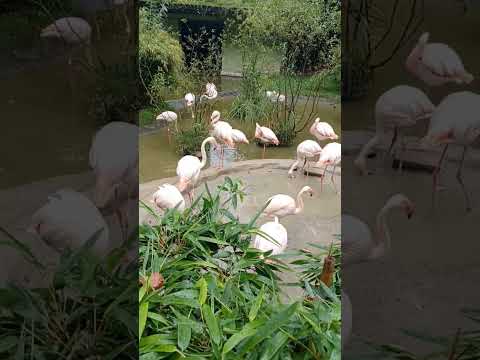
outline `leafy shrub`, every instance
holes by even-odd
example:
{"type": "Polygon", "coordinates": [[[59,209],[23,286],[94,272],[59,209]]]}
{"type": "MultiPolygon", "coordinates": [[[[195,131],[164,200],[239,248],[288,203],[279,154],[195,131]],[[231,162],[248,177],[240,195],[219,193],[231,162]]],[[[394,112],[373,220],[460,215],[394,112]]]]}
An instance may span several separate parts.
{"type": "Polygon", "coordinates": [[[140,325],[140,355],[146,358],[150,356],[172,360],[180,356],[188,358],[239,359],[249,360],[269,358],[282,359],[340,359],[340,331],[341,305],[339,296],[324,285],[319,285],[323,293],[305,284],[307,294],[313,295],[304,300],[286,304],[281,302],[278,272],[289,268],[270,253],[262,253],[249,247],[252,237],[260,232],[255,224],[260,212],[246,224],[240,222],[234,212],[245,195],[242,184],[227,177],[214,194],[207,187],[204,194],[182,213],[174,209],[166,212],[163,217],[157,217],[158,225],[144,225],[140,227],[140,274],[143,284],[139,291],[140,325]],[[161,286],[154,289],[149,285],[153,273],[161,274],[161,286]]]}
{"type": "Polygon", "coordinates": [[[177,153],[182,156],[185,155],[194,155],[200,151],[200,146],[203,141],[209,134],[208,127],[205,122],[201,121],[193,123],[191,127],[186,129],[179,129],[175,134],[176,145],[177,153]]]}

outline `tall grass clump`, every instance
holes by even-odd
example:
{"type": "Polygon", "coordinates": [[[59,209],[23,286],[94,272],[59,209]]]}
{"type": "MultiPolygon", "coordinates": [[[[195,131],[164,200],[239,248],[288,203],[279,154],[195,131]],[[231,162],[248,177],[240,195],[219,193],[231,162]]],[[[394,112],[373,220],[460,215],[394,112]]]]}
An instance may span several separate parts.
{"type": "MultiPolygon", "coordinates": [[[[92,250],[95,242],[100,236],[98,232],[79,249],[60,254],[60,262],[55,269],[53,275],[38,263],[36,270],[42,273],[47,278],[53,278],[45,288],[27,288],[10,284],[0,289],[0,358],[5,359],[106,359],[136,359],[138,352],[138,327],[136,290],[138,282],[135,262],[125,263],[123,259],[130,245],[137,239],[137,235],[122,247],[114,250],[105,257],[100,257],[92,250]]],[[[20,242],[16,241],[11,244],[26,254],[26,258],[32,262],[32,254],[25,246],[19,247],[14,245],[20,242]]]]}
{"type": "Polygon", "coordinates": [[[288,303],[282,302],[278,272],[290,269],[278,258],[268,253],[262,254],[249,246],[253,237],[260,232],[255,223],[260,212],[247,223],[240,222],[235,213],[245,194],[242,182],[228,178],[212,193],[207,186],[205,191],[186,211],[169,210],[161,218],[145,205],[156,218],[157,225],[141,225],[140,230],[140,276],[142,284],[139,290],[140,338],[140,358],[176,359],[180,357],[202,359],[340,359],[340,297],[330,288],[323,286],[324,292],[316,298],[306,296],[304,300],[288,303]]]}

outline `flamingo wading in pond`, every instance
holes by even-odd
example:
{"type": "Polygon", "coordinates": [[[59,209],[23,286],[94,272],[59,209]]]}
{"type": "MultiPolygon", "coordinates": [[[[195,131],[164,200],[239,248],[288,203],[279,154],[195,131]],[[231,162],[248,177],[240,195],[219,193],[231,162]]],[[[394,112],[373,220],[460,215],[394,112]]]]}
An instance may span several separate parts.
{"type": "Polygon", "coordinates": [[[263,212],[264,215],[268,217],[278,217],[280,218],[291,215],[295,215],[301,213],[304,209],[303,195],[306,194],[310,195],[311,198],[314,194],[312,188],[308,186],[304,186],[297,195],[296,202],[291,196],[283,194],[278,194],[271,197],[267,201],[268,204],[263,212]]]}
{"type": "Polygon", "coordinates": [[[307,166],[307,175],[308,177],[308,172],[310,161],[318,161],[322,150],[321,146],[316,142],[312,140],[306,140],[302,142],[297,146],[297,157],[295,162],[293,163],[288,172],[289,177],[294,177],[293,172],[297,167],[302,162],[302,170],[307,166]]]}
{"type": "Polygon", "coordinates": [[[164,184],[159,186],[157,191],[153,195],[153,199],[152,201],[159,209],[164,210],[176,208],[181,212],[183,212],[185,208],[185,201],[181,193],[178,188],[173,185],[169,184],[164,184]]]}
{"type": "Polygon", "coordinates": [[[191,109],[192,118],[193,120],[195,116],[194,114],[195,96],[195,95],[191,93],[187,93],[184,98],[185,103],[186,107],[187,107],[191,109]]]}
{"type": "Polygon", "coordinates": [[[334,179],[336,167],[340,164],[341,160],[341,144],[336,142],[331,142],[333,143],[329,143],[323,148],[316,166],[324,167],[324,171],[321,178],[321,187],[323,190],[323,183],[328,166],[333,166],[332,174],[331,177],[331,181],[334,186],[336,192],[337,191],[334,179]]]}
{"type": "Polygon", "coordinates": [[[202,142],[201,147],[201,152],[202,160],[200,161],[196,156],[188,155],[185,156],[180,159],[177,165],[176,172],[179,178],[177,186],[178,190],[182,193],[187,191],[191,202],[193,201],[194,194],[194,190],[195,186],[198,181],[201,170],[206,166],[207,160],[207,156],[205,148],[206,144],[209,143],[213,144],[214,146],[218,146],[218,145],[214,137],[208,137],[202,142]]]}
{"type": "Polygon", "coordinates": [[[220,159],[219,168],[223,168],[225,146],[229,146],[229,147],[234,149],[235,145],[233,138],[233,129],[229,123],[224,121],[220,121],[221,115],[219,111],[214,111],[211,116],[211,123],[213,127],[212,135],[215,137],[216,141],[220,143],[220,159]]]}
{"type": "Polygon", "coordinates": [[[432,210],[435,205],[435,197],[438,187],[438,175],[449,146],[449,144],[456,144],[463,147],[462,157],[457,171],[456,178],[461,186],[464,195],[467,211],[471,211],[471,205],[468,193],[463,180],[462,171],[464,162],[468,147],[480,136],[480,118],[478,114],[480,107],[480,95],[467,91],[449,94],[438,106],[432,116],[427,134],[420,142],[425,146],[432,146],[443,145],[443,149],[438,163],[433,173],[432,196],[432,210]]]}
{"type": "MultiPolygon", "coordinates": [[[[354,163],[357,169],[364,175],[368,174],[367,165],[367,157],[371,150],[385,138],[388,130],[393,128],[394,134],[390,145],[386,153],[390,153],[397,141],[400,142],[401,152],[405,151],[405,144],[402,129],[407,127],[414,126],[417,122],[429,119],[435,109],[435,107],[426,94],[417,88],[405,85],[400,85],[394,87],[387,91],[378,98],[375,107],[375,115],[376,131],[374,137],[367,142],[362,148],[354,163]]],[[[401,172],[403,163],[400,158],[399,170],[401,172]]]]}
{"type": "Polygon", "coordinates": [[[279,145],[279,141],[277,137],[273,131],[267,127],[263,126],[261,126],[257,123],[256,122],[255,138],[260,140],[259,141],[263,144],[263,150],[262,159],[266,158],[265,157],[266,147],[267,144],[273,144],[277,146],[279,145]]]}
{"type": "Polygon", "coordinates": [[[330,140],[337,140],[338,136],[335,132],[333,128],[329,123],[320,121],[320,118],[316,118],[313,123],[309,130],[310,133],[316,137],[319,141],[330,140]]]}
{"type": "Polygon", "coordinates": [[[342,215],[342,235],[341,239],[342,245],[342,265],[346,266],[374,260],[384,256],[386,252],[390,251],[391,245],[391,236],[387,221],[388,214],[394,209],[401,209],[407,216],[410,219],[414,212],[414,205],[404,194],[396,194],[388,199],[377,215],[376,220],[376,231],[374,236],[368,226],[362,221],[356,217],[349,215],[342,215]]]}
{"type": "Polygon", "coordinates": [[[171,143],[170,126],[172,122],[175,124],[175,128],[178,132],[177,119],[178,121],[178,116],[175,112],[171,111],[164,111],[156,117],[157,122],[158,121],[163,121],[167,123],[167,128],[168,140],[169,144],[171,143]]]}
{"type": "Polygon", "coordinates": [[[262,225],[259,230],[261,234],[257,234],[253,242],[253,247],[263,252],[272,251],[271,255],[277,255],[282,253],[287,248],[288,240],[288,234],[286,229],[283,225],[279,223],[278,218],[279,217],[275,217],[273,222],[268,222],[262,225]]]}

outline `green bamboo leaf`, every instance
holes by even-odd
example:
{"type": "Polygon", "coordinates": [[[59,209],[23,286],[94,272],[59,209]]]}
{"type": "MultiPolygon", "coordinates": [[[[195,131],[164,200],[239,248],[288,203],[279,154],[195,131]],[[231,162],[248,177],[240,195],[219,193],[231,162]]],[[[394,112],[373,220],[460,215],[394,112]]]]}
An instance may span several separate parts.
{"type": "Polygon", "coordinates": [[[227,354],[239,343],[246,338],[247,338],[255,334],[257,330],[256,329],[255,327],[252,327],[251,323],[247,323],[243,329],[239,332],[233,335],[228,339],[223,348],[222,355],[223,356],[227,354]]]}
{"type": "Polygon", "coordinates": [[[263,285],[255,300],[251,308],[248,316],[249,320],[250,321],[251,321],[255,320],[263,300],[265,293],[265,288],[263,285]]]}
{"type": "Polygon", "coordinates": [[[139,338],[141,338],[146,325],[148,310],[149,302],[143,302],[145,303],[141,303],[139,307],[139,338]]]}
{"type": "Polygon", "coordinates": [[[277,354],[280,349],[285,345],[289,338],[288,335],[283,332],[278,332],[273,338],[267,341],[265,350],[262,355],[260,359],[261,360],[270,360],[274,358],[277,354]]]}
{"type": "Polygon", "coordinates": [[[217,319],[211,309],[206,303],[202,307],[202,313],[204,318],[210,335],[213,342],[217,345],[219,345],[221,340],[220,330],[219,325],[217,321],[217,319]]]}
{"type": "Polygon", "coordinates": [[[189,345],[191,338],[191,332],[192,330],[189,324],[190,323],[182,322],[178,322],[177,327],[178,346],[182,351],[186,350],[189,345]]]}
{"type": "Polygon", "coordinates": [[[159,314],[158,313],[148,312],[148,318],[150,318],[159,322],[167,326],[171,325],[170,324],[166,319],[166,318],[159,314]]]}
{"type": "Polygon", "coordinates": [[[199,298],[198,298],[200,306],[202,306],[205,302],[207,298],[208,286],[206,281],[203,277],[197,281],[197,287],[199,287],[199,298]]]}

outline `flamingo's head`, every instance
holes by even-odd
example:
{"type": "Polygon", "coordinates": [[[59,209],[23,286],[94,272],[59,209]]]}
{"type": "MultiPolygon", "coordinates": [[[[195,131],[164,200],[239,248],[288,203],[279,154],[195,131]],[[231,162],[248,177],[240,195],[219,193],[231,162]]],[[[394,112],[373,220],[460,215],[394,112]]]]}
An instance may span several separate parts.
{"type": "Polygon", "coordinates": [[[429,38],[429,33],[425,33],[423,34],[422,34],[417,43],[408,56],[406,62],[406,69],[412,73],[415,73],[419,65],[422,61],[422,58],[425,47],[427,45],[429,38]]]}
{"type": "Polygon", "coordinates": [[[193,105],[195,101],[195,96],[191,93],[187,93],[184,98],[187,108],[188,107],[194,106],[193,105]]]}
{"type": "Polygon", "coordinates": [[[60,38],[61,36],[58,30],[58,27],[54,25],[56,24],[52,24],[48,26],[41,30],[40,37],[43,38],[60,38]]]}
{"type": "Polygon", "coordinates": [[[212,112],[211,117],[211,123],[213,124],[217,123],[220,119],[221,115],[219,111],[216,110],[212,112]]]}
{"type": "Polygon", "coordinates": [[[304,186],[301,190],[302,195],[304,193],[309,194],[311,198],[314,194],[314,193],[313,189],[309,186],[304,186]]]}
{"type": "Polygon", "coordinates": [[[387,202],[386,207],[392,208],[396,207],[402,209],[406,215],[409,220],[413,215],[415,211],[415,206],[413,202],[407,197],[403,194],[399,193],[401,194],[396,194],[391,197],[387,202]]]}

